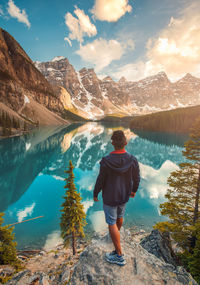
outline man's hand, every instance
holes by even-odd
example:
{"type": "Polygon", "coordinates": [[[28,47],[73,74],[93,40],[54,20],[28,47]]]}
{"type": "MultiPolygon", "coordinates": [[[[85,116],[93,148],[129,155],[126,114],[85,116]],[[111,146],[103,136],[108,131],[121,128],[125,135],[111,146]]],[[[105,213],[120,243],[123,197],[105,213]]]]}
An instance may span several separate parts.
{"type": "Polygon", "coordinates": [[[93,198],[95,202],[98,202],[99,201],[97,197],[95,197],[93,198]]]}
{"type": "Polygon", "coordinates": [[[135,197],[136,193],[135,192],[131,192],[130,197],[133,198],[135,197]]]}

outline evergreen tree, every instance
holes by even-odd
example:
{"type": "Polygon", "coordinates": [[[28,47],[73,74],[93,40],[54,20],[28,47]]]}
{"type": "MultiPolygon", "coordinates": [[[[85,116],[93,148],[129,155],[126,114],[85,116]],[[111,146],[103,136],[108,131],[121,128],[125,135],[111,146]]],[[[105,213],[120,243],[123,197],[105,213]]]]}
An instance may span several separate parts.
{"type": "Polygon", "coordinates": [[[199,227],[200,223],[200,170],[200,119],[198,119],[191,130],[190,139],[185,144],[185,149],[182,154],[188,159],[188,162],[179,164],[179,170],[172,172],[168,180],[169,188],[166,195],[167,201],[160,205],[161,210],[161,214],[169,217],[168,221],[158,223],[154,226],[162,231],[169,231],[176,242],[177,242],[178,246],[182,248],[182,252],[181,256],[186,268],[190,270],[194,277],[199,278],[200,274],[200,265],[199,261],[200,245],[200,231],[199,227]]]}
{"type": "Polygon", "coordinates": [[[68,174],[68,177],[64,180],[66,181],[66,185],[64,187],[66,190],[64,198],[64,203],[63,201],[61,212],[62,212],[61,219],[60,228],[61,226],[61,235],[64,240],[64,244],[66,247],[69,243],[70,239],[72,240],[72,244],[73,254],[74,256],[77,252],[76,247],[76,243],[77,237],[84,237],[84,229],[83,229],[86,224],[86,215],[84,211],[83,205],[81,204],[81,200],[82,200],[80,195],[76,190],[76,188],[74,182],[74,177],[75,179],[73,172],[74,167],[70,159],[69,164],[69,166],[67,171],[64,172],[68,174]]]}
{"type": "Polygon", "coordinates": [[[195,247],[192,254],[189,254],[188,259],[188,268],[190,272],[195,279],[198,283],[199,285],[200,283],[200,223],[197,223],[196,226],[196,240],[195,247]]]}
{"type": "Polygon", "coordinates": [[[13,228],[14,227],[10,228],[7,226],[2,226],[4,220],[3,219],[3,213],[0,213],[0,264],[7,264],[12,265],[16,267],[20,265],[20,263],[17,257],[17,253],[16,248],[17,243],[13,240],[15,239],[13,232],[13,228]]]}
{"type": "Polygon", "coordinates": [[[195,202],[194,215],[193,219],[194,223],[197,222],[199,213],[199,209],[200,191],[200,117],[195,123],[195,124],[191,131],[190,140],[187,141],[185,145],[185,151],[183,151],[183,155],[186,156],[187,159],[191,160],[194,165],[195,166],[198,177],[195,194],[195,202]]]}

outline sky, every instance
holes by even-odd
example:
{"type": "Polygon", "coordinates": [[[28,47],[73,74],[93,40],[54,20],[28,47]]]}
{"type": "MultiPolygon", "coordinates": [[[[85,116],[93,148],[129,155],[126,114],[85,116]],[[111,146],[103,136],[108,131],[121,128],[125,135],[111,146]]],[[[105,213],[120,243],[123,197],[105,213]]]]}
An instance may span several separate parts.
{"type": "Polygon", "coordinates": [[[11,34],[19,43],[33,61],[49,61],[58,56],[65,56],[77,71],[84,67],[94,69],[100,79],[108,75],[118,81],[123,75],[127,80],[136,81],[148,76],[154,75],[161,71],[165,71],[171,81],[175,81],[189,73],[200,78],[200,0],[86,0],[73,1],[69,0],[0,0],[0,26],[11,34]]]}

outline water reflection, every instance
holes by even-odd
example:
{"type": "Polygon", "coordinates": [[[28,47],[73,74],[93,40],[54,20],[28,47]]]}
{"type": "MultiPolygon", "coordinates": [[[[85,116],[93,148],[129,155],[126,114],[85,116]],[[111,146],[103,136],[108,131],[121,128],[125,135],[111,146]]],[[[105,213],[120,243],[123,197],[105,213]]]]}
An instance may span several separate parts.
{"type": "MultiPolygon", "coordinates": [[[[42,215],[42,219],[17,225],[15,231],[19,247],[35,247],[48,246],[58,239],[60,208],[64,192],[65,176],[64,172],[71,158],[75,168],[76,185],[83,198],[84,209],[87,214],[87,231],[93,230],[98,231],[105,228],[105,224],[101,201],[97,203],[93,202],[92,192],[99,168],[99,160],[113,149],[110,140],[110,136],[114,129],[120,129],[116,124],[108,124],[88,123],[83,125],[66,127],[43,128],[35,131],[28,135],[21,137],[8,139],[0,141],[1,160],[0,165],[0,211],[6,211],[5,220],[6,224],[42,215]]],[[[184,136],[174,136],[170,135],[170,140],[163,134],[154,134],[146,132],[136,133],[125,126],[119,126],[124,130],[129,141],[127,150],[139,159],[142,180],[136,197],[127,204],[126,219],[126,226],[135,225],[141,227],[150,228],[157,221],[163,219],[160,215],[159,204],[163,201],[167,186],[167,177],[171,171],[177,169],[177,164],[183,161],[182,148],[185,138],[184,136]]]]}

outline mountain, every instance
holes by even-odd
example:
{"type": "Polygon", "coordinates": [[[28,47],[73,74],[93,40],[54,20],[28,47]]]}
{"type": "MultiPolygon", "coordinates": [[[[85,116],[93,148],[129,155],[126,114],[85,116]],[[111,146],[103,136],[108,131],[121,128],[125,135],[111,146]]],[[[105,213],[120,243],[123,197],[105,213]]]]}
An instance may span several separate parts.
{"type": "Polygon", "coordinates": [[[126,109],[128,109],[129,99],[126,93],[122,92],[119,88],[117,83],[112,80],[111,78],[107,77],[103,80],[99,80],[93,69],[88,69],[84,68],[79,71],[76,71],[66,58],[60,57],[55,57],[52,61],[40,63],[41,62],[35,62],[36,67],[41,71],[48,81],[52,83],[56,89],[60,86],[65,89],[70,96],[73,106],[72,110],[74,110],[77,114],[91,119],[103,117],[105,114],[114,113],[118,113],[122,115],[126,115],[127,113],[126,109]]]}
{"type": "Polygon", "coordinates": [[[109,75],[102,80],[99,79],[95,73],[94,69],[88,69],[84,68],[77,72],[65,57],[55,57],[52,61],[44,62],[35,62],[36,67],[41,71],[48,81],[52,83],[55,86],[61,86],[66,89],[71,98],[71,101],[74,107],[87,117],[92,118],[101,118],[108,115],[122,116],[143,114],[183,107],[200,104],[200,95],[199,91],[200,87],[200,79],[188,74],[177,82],[172,83],[164,72],[159,72],[157,75],[151,76],[137,82],[128,81],[123,77],[116,83],[109,75]]]}
{"type": "Polygon", "coordinates": [[[0,133],[4,126],[14,128],[24,129],[29,128],[33,125],[51,125],[68,124],[71,120],[81,121],[83,117],[87,119],[99,119],[112,116],[120,118],[123,116],[139,115],[193,105],[200,105],[200,79],[188,74],[178,81],[174,83],[170,81],[165,73],[161,72],[154,76],[148,77],[137,82],[128,81],[123,77],[117,82],[108,76],[101,80],[97,76],[94,69],[89,69],[83,68],[78,72],[64,56],[55,57],[52,61],[44,62],[33,62],[13,37],[4,30],[0,28],[0,122],[1,120],[0,133]]]}
{"type": "Polygon", "coordinates": [[[0,115],[5,114],[9,116],[11,122],[15,119],[19,124],[21,129],[26,122],[29,125],[41,124],[44,125],[52,125],[67,124],[68,122],[61,117],[64,108],[58,94],[37,68],[16,40],[8,33],[4,30],[0,28],[0,115]]]}

